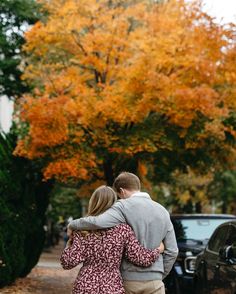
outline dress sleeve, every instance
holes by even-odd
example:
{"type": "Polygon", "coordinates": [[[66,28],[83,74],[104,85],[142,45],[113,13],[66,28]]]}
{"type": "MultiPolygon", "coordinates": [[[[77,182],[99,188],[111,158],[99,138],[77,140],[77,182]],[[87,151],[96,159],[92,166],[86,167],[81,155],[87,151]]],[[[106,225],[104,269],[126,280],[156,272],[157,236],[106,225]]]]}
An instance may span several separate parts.
{"type": "Polygon", "coordinates": [[[152,250],[144,248],[139,242],[136,238],[134,233],[132,229],[127,225],[128,226],[124,226],[125,236],[125,241],[124,256],[131,262],[136,265],[140,266],[147,267],[154,263],[159,256],[160,252],[158,248],[156,248],[152,250]]]}
{"type": "Polygon", "coordinates": [[[85,260],[84,255],[85,246],[83,245],[82,238],[81,234],[77,233],[75,233],[73,238],[73,242],[71,246],[67,247],[64,249],[60,258],[61,266],[62,264],[63,269],[71,269],[75,267],[79,264],[85,260]]]}

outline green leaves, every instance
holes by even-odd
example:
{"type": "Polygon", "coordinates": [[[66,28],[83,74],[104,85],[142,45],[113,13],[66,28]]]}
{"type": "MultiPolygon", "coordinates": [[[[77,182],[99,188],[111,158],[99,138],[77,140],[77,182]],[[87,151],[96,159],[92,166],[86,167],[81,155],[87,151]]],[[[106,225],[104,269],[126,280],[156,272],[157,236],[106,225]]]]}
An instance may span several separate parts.
{"type": "Polygon", "coordinates": [[[38,6],[34,0],[2,0],[0,3],[0,73],[0,96],[5,94],[9,97],[16,97],[25,92],[27,88],[25,84],[21,81],[21,77],[23,66],[21,63],[21,47],[24,42],[24,33],[29,27],[29,25],[34,23],[40,16],[38,6]]]}
{"type": "Polygon", "coordinates": [[[16,136],[11,133],[7,135],[0,134],[0,226],[0,287],[12,282],[18,277],[26,275],[37,262],[44,244],[44,232],[43,228],[45,211],[47,207],[49,197],[50,183],[42,182],[42,178],[38,166],[28,160],[20,158],[14,157],[12,153],[16,143],[16,136]]]}

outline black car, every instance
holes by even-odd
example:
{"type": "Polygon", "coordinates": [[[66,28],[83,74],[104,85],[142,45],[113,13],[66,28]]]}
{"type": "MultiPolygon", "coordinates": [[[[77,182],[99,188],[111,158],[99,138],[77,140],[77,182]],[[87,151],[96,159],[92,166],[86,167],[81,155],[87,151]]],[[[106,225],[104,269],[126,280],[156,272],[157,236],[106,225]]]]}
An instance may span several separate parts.
{"type": "Polygon", "coordinates": [[[166,292],[169,294],[178,294],[189,293],[193,292],[193,277],[195,269],[196,256],[202,251],[204,250],[207,244],[210,237],[214,231],[219,225],[232,219],[236,220],[236,216],[231,215],[219,214],[184,214],[182,215],[172,215],[171,218],[174,228],[177,240],[179,250],[179,254],[171,272],[164,281],[166,288],[166,292]]]}
{"type": "Polygon", "coordinates": [[[209,241],[204,251],[200,253],[196,260],[196,271],[194,277],[194,283],[195,293],[208,294],[236,294],[236,221],[230,221],[219,226],[215,231],[209,241]]]}

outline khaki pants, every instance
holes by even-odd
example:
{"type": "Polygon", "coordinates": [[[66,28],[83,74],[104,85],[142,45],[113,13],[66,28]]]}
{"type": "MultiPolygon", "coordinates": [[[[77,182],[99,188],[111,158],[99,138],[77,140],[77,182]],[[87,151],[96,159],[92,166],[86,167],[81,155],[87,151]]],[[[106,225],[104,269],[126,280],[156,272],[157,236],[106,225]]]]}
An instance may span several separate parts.
{"type": "Polygon", "coordinates": [[[160,280],[152,280],[150,281],[124,281],[124,285],[125,291],[126,294],[165,294],[165,290],[164,283],[160,280]]]}

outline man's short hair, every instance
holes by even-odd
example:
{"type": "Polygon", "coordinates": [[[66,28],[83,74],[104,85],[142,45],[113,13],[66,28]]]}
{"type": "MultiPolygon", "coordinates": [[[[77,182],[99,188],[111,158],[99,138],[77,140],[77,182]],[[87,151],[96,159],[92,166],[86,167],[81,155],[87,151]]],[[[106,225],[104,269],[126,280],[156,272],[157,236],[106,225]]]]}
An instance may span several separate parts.
{"type": "Polygon", "coordinates": [[[113,185],[114,190],[119,193],[121,188],[126,189],[130,191],[140,191],[141,187],[140,179],[134,174],[133,173],[125,172],[121,172],[115,179],[113,185]]]}

